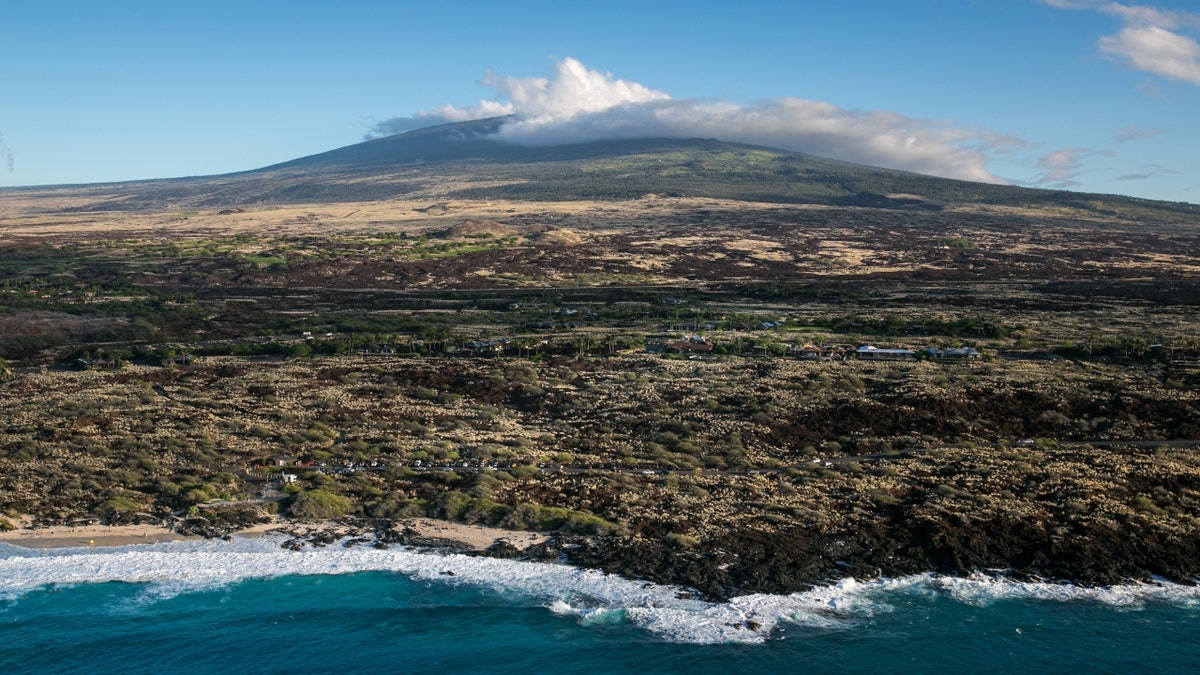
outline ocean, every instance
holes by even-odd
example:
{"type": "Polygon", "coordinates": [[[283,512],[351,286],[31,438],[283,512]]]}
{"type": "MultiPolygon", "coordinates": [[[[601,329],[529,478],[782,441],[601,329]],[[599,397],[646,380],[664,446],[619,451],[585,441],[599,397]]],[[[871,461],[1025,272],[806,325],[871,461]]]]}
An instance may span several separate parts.
{"type": "Polygon", "coordinates": [[[275,537],[37,551],[0,543],[0,673],[409,673],[547,673],[943,672],[1200,672],[1200,589],[1163,582],[1100,589],[930,575],[866,582],[847,580],[792,595],[746,595],[720,604],[693,599],[683,590],[556,564],[522,562],[366,546],[283,549],[275,537]]]}

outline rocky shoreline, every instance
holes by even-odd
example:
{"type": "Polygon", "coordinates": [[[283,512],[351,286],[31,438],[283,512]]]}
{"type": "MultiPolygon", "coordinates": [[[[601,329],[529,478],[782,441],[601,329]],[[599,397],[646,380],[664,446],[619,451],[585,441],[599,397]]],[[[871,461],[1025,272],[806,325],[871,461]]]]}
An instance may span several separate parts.
{"type": "Polygon", "coordinates": [[[733,531],[717,545],[682,548],[676,543],[633,536],[591,536],[562,533],[547,535],[535,544],[517,547],[509,540],[524,534],[481,527],[497,538],[486,548],[452,536],[430,536],[421,529],[387,520],[347,519],[319,525],[296,523],[275,529],[290,536],[281,545],[292,550],[333,545],[386,547],[401,546],[433,551],[543,562],[562,562],[631,578],[694,589],[698,597],[716,601],[751,593],[789,594],[850,577],[863,580],[931,572],[959,576],[982,573],[1019,581],[1053,581],[1085,586],[1106,586],[1163,579],[1193,585],[1200,577],[1200,542],[1193,538],[1158,538],[1154,533],[1092,528],[1086,531],[1069,532],[1017,522],[1000,523],[967,520],[907,527],[882,520],[877,527],[851,533],[812,534],[799,527],[781,534],[733,531]]]}
{"type": "Polygon", "coordinates": [[[353,518],[309,522],[273,518],[254,508],[238,508],[176,522],[172,528],[143,526],[42,529],[6,533],[0,540],[23,546],[114,545],[196,537],[225,538],[273,533],[285,536],[280,546],[291,550],[336,546],[404,547],[429,551],[542,562],[560,562],[626,577],[682,587],[702,598],[717,601],[752,593],[787,594],[852,577],[858,580],[932,573],[961,576],[979,573],[1020,581],[1052,581],[1084,586],[1108,586],[1162,579],[1191,585],[1200,580],[1200,540],[1141,523],[1127,523],[1121,529],[1094,525],[1070,527],[1025,521],[954,516],[941,520],[909,521],[902,513],[878,514],[873,525],[854,530],[820,532],[799,526],[772,533],[759,530],[730,531],[711,543],[630,535],[582,535],[562,532],[538,534],[424,518],[398,520],[353,518]]]}
{"type": "Polygon", "coordinates": [[[1200,542],[1189,538],[1143,539],[1133,532],[1095,530],[1063,536],[1050,529],[1019,523],[960,522],[900,529],[892,523],[853,533],[812,534],[798,528],[780,534],[732,533],[718,545],[679,550],[663,543],[639,538],[620,537],[576,539],[562,549],[570,563],[625,576],[694,588],[709,599],[722,599],[750,593],[787,594],[848,577],[863,580],[931,572],[959,576],[982,573],[1015,580],[1064,582],[1082,586],[1108,586],[1160,578],[1191,585],[1200,580],[1200,542]]]}

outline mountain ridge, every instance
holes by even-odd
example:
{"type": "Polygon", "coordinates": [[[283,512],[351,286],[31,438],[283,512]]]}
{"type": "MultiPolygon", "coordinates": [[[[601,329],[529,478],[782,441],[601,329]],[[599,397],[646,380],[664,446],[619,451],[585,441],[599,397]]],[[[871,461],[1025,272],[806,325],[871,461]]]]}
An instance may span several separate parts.
{"type": "Polygon", "coordinates": [[[84,210],[135,210],[177,205],[189,208],[218,208],[261,204],[334,203],[406,198],[554,201],[636,199],[649,193],[758,202],[896,209],[936,210],[954,204],[1032,207],[1064,207],[1107,217],[1173,222],[1190,221],[1200,212],[1200,205],[1129,197],[978,183],[857,164],[772,148],[701,138],[639,138],[552,145],[522,145],[495,138],[506,117],[437,125],[358,143],[256,169],[227,174],[72,186],[48,186],[41,189],[113,191],[115,198],[84,210]]]}

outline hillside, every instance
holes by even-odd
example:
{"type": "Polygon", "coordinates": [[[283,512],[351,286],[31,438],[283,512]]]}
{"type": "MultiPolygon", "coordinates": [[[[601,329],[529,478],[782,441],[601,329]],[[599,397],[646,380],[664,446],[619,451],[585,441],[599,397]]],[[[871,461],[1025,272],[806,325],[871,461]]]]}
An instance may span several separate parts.
{"type": "Polygon", "coordinates": [[[967,182],[853,164],[774,149],[703,139],[637,139],[554,146],[522,146],[496,140],[492,135],[503,120],[496,118],[432,127],[354,145],[260,169],[233,174],[100,185],[23,189],[12,193],[103,195],[77,207],[81,211],[134,211],[159,208],[210,209],[278,204],[365,202],[394,199],[443,199],[553,201],[637,199],[646,195],[697,197],[766,203],[803,204],[931,211],[959,204],[1071,210],[1075,219],[1119,219],[1149,223],[1174,224],[1187,223],[1200,214],[1198,205],[967,182]]]}
{"type": "Polygon", "coordinates": [[[477,184],[457,189],[446,195],[459,198],[548,200],[601,199],[634,199],[649,193],[777,203],[805,203],[867,207],[935,209],[946,203],[1034,206],[1060,205],[1106,212],[1131,208],[1195,215],[1199,211],[1194,204],[1176,204],[1109,195],[1097,195],[976,183],[861,165],[770,148],[705,139],[648,138],[550,146],[524,146],[498,141],[492,136],[503,122],[502,118],[442,125],[357,144],[266,168],[262,172],[299,170],[306,173],[373,174],[388,168],[417,168],[431,176],[468,176],[477,184]]]}

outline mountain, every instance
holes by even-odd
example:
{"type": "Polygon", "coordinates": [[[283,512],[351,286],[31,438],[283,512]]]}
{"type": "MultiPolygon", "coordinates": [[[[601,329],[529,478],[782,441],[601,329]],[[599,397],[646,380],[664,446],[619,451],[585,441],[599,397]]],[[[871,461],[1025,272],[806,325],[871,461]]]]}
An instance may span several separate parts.
{"type": "Polygon", "coordinates": [[[148,181],[89,187],[114,193],[113,199],[87,209],[128,210],[142,208],[215,208],[262,204],[371,201],[406,197],[415,199],[624,200],[655,194],[766,202],[899,209],[937,210],[952,204],[981,204],[1041,208],[1060,207],[1106,217],[1145,218],[1160,222],[1191,222],[1200,212],[1198,205],[1111,196],[974,183],[854,164],[770,148],[705,139],[630,139],[550,146],[517,145],[496,138],[504,117],[435,126],[368,141],[250,171],[218,176],[148,181]]]}
{"type": "MultiPolygon", "coordinates": [[[[930,208],[943,203],[976,203],[1018,205],[1059,204],[1093,209],[1096,198],[1128,204],[1167,206],[1166,202],[975,183],[855,164],[766,147],[704,139],[641,138],[549,146],[516,145],[495,139],[504,118],[488,119],[440,125],[348,146],[269,167],[261,171],[303,171],[372,172],[387,168],[418,167],[431,174],[473,175],[477,181],[504,184],[462,188],[450,196],[466,198],[502,198],[544,200],[579,199],[632,199],[648,194],[676,194],[755,201],[886,207],[930,208]]],[[[1182,212],[1195,213],[1194,205],[1182,205],[1182,212]]]]}
{"type": "Polygon", "coordinates": [[[505,120],[501,117],[488,119],[438,125],[360,143],[266,167],[260,171],[290,170],[313,171],[342,170],[369,170],[398,166],[471,161],[529,161],[524,155],[525,148],[491,139],[505,120]]]}

